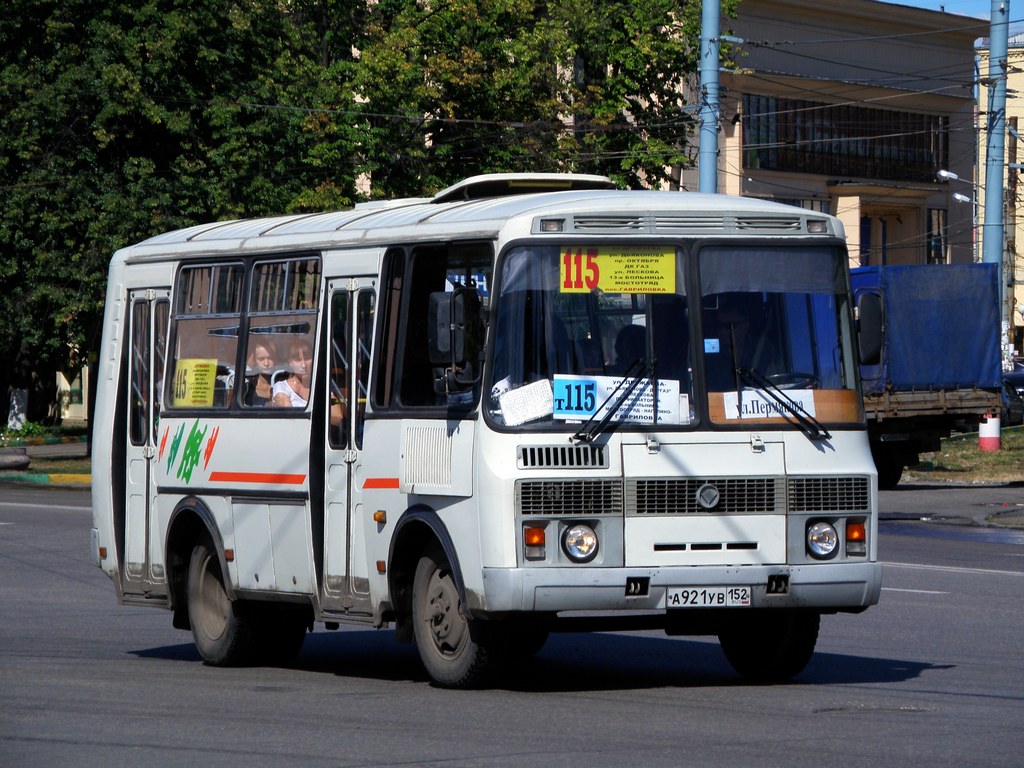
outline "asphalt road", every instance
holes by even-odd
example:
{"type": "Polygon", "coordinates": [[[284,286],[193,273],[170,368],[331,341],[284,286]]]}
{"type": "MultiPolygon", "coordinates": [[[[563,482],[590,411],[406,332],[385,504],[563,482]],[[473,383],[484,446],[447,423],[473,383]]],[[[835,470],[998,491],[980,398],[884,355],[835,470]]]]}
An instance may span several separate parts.
{"type": "Polygon", "coordinates": [[[861,615],[824,617],[817,654],[796,682],[775,687],[741,684],[712,640],[667,637],[659,633],[557,635],[499,690],[447,692],[429,686],[412,647],[396,645],[389,630],[314,631],[293,668],[213,669],[200,663],[189,634],[171,629],[169,613],[116,605],[112,586],[89,559],[89,497],[84,491],[0,485],[0,767],[66,766],[325,766],[866,766],[1020,766],[1023,746],[1024,670],[1020,655],[1024,632],[1024,532],[969,524],[986,510],[1024,503],[1022,488],[954,489],[906,488],[883,495],[880,545],[885,583],[881,604],[861,615]],[[954,521],[921,523],[921,516],[954,521]]]}

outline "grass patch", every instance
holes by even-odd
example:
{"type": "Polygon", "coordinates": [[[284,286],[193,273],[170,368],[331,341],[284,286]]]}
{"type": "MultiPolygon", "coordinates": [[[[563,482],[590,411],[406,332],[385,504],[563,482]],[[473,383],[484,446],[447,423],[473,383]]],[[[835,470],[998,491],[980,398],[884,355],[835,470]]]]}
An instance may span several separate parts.
{"type": "Polygon", "coordinates": [[[72,456],[56,456],[30,456],[30,465],[24,470],[16,470],[22,472],[44,474],[89,474],[91,470],[90,459],[80,455],[72,456]]]}
{"type": "Polygon", "coordinates": [[[978,433],[958,434],[942,441],[941,448],[938,452],[921,454],[921,465],[907,469],[905,477],[970,483],[987,482],[1024,482],[1024,428],[1018,426],[1002,430],[1000,451],[982,452],[978,446],[978,433]]]}

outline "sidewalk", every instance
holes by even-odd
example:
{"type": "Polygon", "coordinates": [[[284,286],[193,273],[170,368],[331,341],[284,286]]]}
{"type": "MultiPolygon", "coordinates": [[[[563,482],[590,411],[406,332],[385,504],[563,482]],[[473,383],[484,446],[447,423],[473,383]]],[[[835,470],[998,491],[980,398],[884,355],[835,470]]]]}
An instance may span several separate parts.
{"type": "Polygon", "coordinates": [[[87,454],[87,441],[85,437],[75,438],[31,438],[13,441],[4,447],[3,453],[16,455],[21,452],[28,457],[29,463],[27,467],[12,469],[0,469],[0,481],[85,487],[91,486],[91,473],[65,473],[34,470],[32,466],[32,458],[45,458],[58,456],[84,458],[87,454]]]}

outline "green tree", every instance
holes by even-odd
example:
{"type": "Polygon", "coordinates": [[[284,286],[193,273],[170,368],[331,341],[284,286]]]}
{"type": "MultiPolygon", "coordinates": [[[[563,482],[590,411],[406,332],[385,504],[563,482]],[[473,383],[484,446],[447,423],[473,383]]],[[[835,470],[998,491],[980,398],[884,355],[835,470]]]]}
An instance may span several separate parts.
{"type": "Polygon", "coordinates": [[[473,173],[515,170],[600,172],[632,187],[657,184],[685,161],[696,105],[685,100],[684,86],[696,73],[700,4],[668,0],[250,0],[9,0],[0,21],[0,362],[0,393],[33,383],[33,376],[73,368],[97,349],[108,258],[115,249],[166,230],[205,221],[344,207],[356,200],[368,179],[375,197],[427,194],[473,173]]]}
{"type": "Polygon", "coordinates": [[[159,0],[104,2],[77,0],[11,0],[0,20],[0,299],[0,359],[5,360],[0,384],[31,385],[33,374],[76,366],[86,351],[96,351],[108,260],[114,249],[165,230],[202,221],[331,207],[352,202],[356,169],[323,154],[330,143],[336,156],[352,134],[342,122],[352,114],[329,111],[352,98],[336,74],[351,58],[351,29],[353,4],[324,0],[286,5],[269,0],[236,3],[223,0],[159,0]]]}
{"type": "MultiPolygon", "coordinates": [[[[475,172],[509,170],[602,172],[633,188],[672,180],[673,168],[685,165],[697,105],[687,101],[687,89],[699,67],[700,4],[676,0],[547,0],[385,0],[372,6],[354,82],[366,115],[366,169],[372,177],[374,195],[415,194],[436,189],[475,172]]],[[[732,14],[737,3],[727,0],[722,10],[732,14]]]]}

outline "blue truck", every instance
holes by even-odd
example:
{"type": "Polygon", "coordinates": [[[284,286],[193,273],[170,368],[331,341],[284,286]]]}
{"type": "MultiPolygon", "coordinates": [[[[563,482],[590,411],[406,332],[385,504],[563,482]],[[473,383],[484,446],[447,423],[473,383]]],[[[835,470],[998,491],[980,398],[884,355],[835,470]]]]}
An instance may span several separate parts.
{"type": "Polygon", "coordinates": [[[882,490],[896,487],[905,467],[917,464],[921,453],[939,450],[940,440],[955,431],[972,431],[986,414],[1000,414],[1002,379],[999,336],[1000,320],[997,264],[967,264],[959,265],[924,265],[874,266],[851,269],[851,283],[857,312],[860,349],[860,371],[871,447],[882,490]]]}

